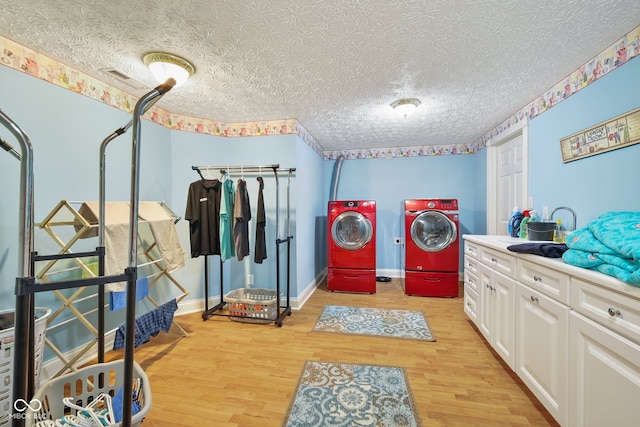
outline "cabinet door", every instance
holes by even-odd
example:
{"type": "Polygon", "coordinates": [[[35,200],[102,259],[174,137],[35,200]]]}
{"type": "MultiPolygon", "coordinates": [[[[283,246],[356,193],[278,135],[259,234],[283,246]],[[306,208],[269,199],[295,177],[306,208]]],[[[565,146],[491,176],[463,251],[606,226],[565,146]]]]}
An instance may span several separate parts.
{"type": "Polygon", "coordinates": [[[516,355],[515,370],[518,375],[527,386],[536,396],[554,418],[562,425],[567,425],[568,409],[568,388],[569,378],[568,374],[569,346],[569,308],[522,284],[516,283],[516,355]]]}
{"type": "Polygon", "coordinates": [[[483,264],[480,264],[479,273],[479,294],[478,327],[480,331],[488,342],[492,345],[493,339],[494,307],[493,286],[492,279],[493,271],[483,264]]]}
{"type": "Polygon", "coordinates": [[[492,344],[497,353],[500,355],[513,371],[515,360],[514,353],[515,331],[514,321],[515,317],[515,282],[513,279],[494,271],[492,276],[494,305],[495,317],[493,327],[493,340],[492,344]]]}
{"type": "Polygon", "coordinates": [[[570,313],[570,354],[571,364],[569,369],[570,387],[570,426],[609,426],[624,427],[637,426],[640,415],[638,407],[640,396],[640,346],[618,335],[575,312],[570,313]]]}

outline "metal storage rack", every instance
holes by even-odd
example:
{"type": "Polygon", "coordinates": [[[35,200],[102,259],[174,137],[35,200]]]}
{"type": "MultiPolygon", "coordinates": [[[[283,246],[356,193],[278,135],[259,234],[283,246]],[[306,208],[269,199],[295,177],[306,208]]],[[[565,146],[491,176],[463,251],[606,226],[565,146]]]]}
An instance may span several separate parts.
{"type": "MultiPolygon", "coordinates": [[[[276,183],[276,217],[275,221],[276,229],[276,309],[274,322],[277,327],[281,327],[284,319],[291,315],[290,296],[290,260],[291,242],[293,238],[290,225],[290,191],[291,177],[296,172],[296,168],[280,168],[279,164],[270,165],[226,165],[192,166],[192,170],[196,171],[203,180],[203,171],[218,171],[222,174],[231,172],[243,174],[248,173],[257,173],[262,174],[263,171],[272,170],[276,183]],[[280,210],[279,183],[279,174],[287,174],[286,232],[285,238],[280,238],[279,220],[280,210]],[[286,244],[287,258],[285,305],[281,307],[281,290],[280,253],[279,249],[281,244],[286,244]]],[[[220,258],[220,277],[219,281],[220,291],[220,302],[213,307],[209,307],[209,286],[208,255],[205,255],[204,265],[205,287],[205,309],[202,315],[204,321],[215,315],[229,316],[229,314],[219,313],[228,303],[224,300],[223,281],[223,262],[220,258]]]]}

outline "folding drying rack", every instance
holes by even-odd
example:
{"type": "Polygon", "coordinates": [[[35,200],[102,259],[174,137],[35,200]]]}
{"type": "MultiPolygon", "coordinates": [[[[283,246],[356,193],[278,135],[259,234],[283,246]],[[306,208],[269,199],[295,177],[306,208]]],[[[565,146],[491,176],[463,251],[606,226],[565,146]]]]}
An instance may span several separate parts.
{"type": "MultiPolygon", "coordinates": [[[[77,209],[73,206],[84,203],[62,200],[53,208],[43,221],[35,225],[46,232],[60,248],[57,255],[72,254],[74,245],[89,236],[97,235],[98,218],[90,218],[82,214],[83,209],[77,209]],[[64,237],[60,231],[67,231],[72,228],[71,235],[67,232],[64,237]]],[[[104,335],[104,331],[99,331],[86,317],[94,311],[83,313],[75,304],[81,302],[86,298],[84,293],[90,288],[80,287],[72,295],[67,296],[57,289],[52,292],[62,302],[61,306],[48,317],[47,324],[49,329],[56,326],[56,319],[66,311],[70,312],[94,337],[69,359],[64,354],[54,343],[50,338],[45,338],[45,343],[65,365],[52,377],[64,374],[68,370],[77,370],[76,363],[99,342],[99,336],[104,335]]],[[[154,273],[148,275],[150,290],[162,277],[166,278],[176,286],[181,293],[175,298],[178,303],[190,293],[172,276],[167,264],[159,253],[155,239],[151,240],[138,238],[138,261],[142,258],[144,262],[137,265],[138,269],[148,266],[153,268],[154,273]]],[[[36,272],[35,278],[39,283],[50,282],[53,276],[80,269],[84,277],[98,277],[97,272],[88,265],[96,261],[90,258],[70,258],[74,266],[60,269],[58,265],[60,259],[52,259],[36,272]]],[[[164,202],[157,202],[167,214],[167,218],[177,222],[181,218],[164,202]]],[[[174,320],[173,325],[179,329],[183,336],[188,336],[187,332],[174,320]]],[[[146,298],[157,308],[161,305],[149,294],[146,298]]],[[[139,220],[140,225],[146,221],[139,220]]],[[[98,352],[104,353],[104,348],[98,352]]]]}

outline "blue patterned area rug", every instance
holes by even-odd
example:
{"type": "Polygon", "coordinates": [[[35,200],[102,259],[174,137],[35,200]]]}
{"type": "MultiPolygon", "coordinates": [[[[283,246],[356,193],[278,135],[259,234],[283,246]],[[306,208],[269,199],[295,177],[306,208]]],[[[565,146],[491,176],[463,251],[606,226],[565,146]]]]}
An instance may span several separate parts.
{"type": "Polygon", "coordinates": [[[389,337],[429,341],[435,341],[424,315],[421,311],[403,310],[394,310],[374,308],[366,308],[326,305],[314,327],[313,331],[389,337]]]}
{"type": "Polygon", "coordinates": [[[401,427],[417,427],[422,426],[404,369],[396,367],[344,364],[339,363],[306,361],[297,388],[283,423],[283,427],[372,426],[401,427]]]}

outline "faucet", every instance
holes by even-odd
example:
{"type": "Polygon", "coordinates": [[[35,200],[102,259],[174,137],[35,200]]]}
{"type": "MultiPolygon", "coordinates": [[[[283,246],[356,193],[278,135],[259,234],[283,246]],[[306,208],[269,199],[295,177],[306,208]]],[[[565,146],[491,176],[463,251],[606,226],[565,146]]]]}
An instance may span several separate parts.
{"type": "Polygon", "coordinates": [[[568,207],[557,207],[552,211],[550,219],[553,220],[553,217],[556,211],[561,210],[565,210],[569,211],[572,215],[573,219],[573,229],[570,231],[574,231],[576,230],[577,218],[576,212],[572,209],[568,207]]]}

